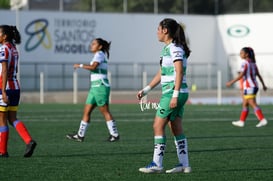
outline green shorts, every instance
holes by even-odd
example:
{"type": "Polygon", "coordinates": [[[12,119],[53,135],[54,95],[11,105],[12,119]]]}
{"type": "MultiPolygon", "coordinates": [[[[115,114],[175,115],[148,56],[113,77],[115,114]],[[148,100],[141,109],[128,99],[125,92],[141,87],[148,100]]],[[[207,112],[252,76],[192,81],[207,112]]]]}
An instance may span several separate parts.
{"type": "Polygon", "coordinates": [[[110,87],[108,87],[104,85],[100,85],[99,87],[91,87],[88,94],[86,101],[86,104],[89,104],[99,106],[103,106],[107,104],[109,104],[110,87]]]}
{"type": "Polygon", "coordinates": [[[157,110],[156,115],[157,116],[164,119],[164,118],[168,118],[170,121],[174,121],[176,117],[183,117],[184,110],[184,106],[188,98],[188,93],[179,93],[178,102],[177,107],[173,109],[170,108],[170,102],[172,98],[172,91],[171,93],[167,93],[162,95],[160,101],[159,106],[157,110]]]}

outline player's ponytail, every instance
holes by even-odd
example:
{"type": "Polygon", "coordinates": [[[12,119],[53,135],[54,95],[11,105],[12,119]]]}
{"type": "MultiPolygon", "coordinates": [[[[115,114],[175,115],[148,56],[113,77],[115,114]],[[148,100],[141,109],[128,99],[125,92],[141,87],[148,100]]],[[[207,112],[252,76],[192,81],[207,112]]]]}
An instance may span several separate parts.
{"type": "Polygon", "coordinates": [[[173,39],[173,43],[174,43],[178,46],[182,46],[185,52],[187,58],[188,57],[189,57],[191,51],[190,50],[187,44],[185,36],[184,30],[181,25],[176,22],[175,20],[169,18],[165,18],[167,19],[163,19],[160,23],[160,25],[162,28],[166,28],[168,31],[169,36],[173,39]]]}
{"type": "Polygon", "coordinates": [[[20,44],[21,42],[21,36],[19,32],[16,27],[17,26],[10,26],[10,28],[12,32],[11,35],[12,33],[12,39],[15,44],[20,44]]]}
{"type": "Polygon", "coordinates": [[[250,47],[245,47],[241,49],[243,50],[241,51],[243,51],[248,54],[248,58],[253,62],[256,63],[256,60],[254,50],[250,47]]]}
{"type": "Polygon", "coordinates": [[[177,28],[175,34],[173,38],[174,39],[174,43],[179,44],[177,45],[182,45],[186,55],[186,57],[189,57],[191,51],[190,50],[186,42],[186,38],[185,35],[184,30],[181,25],[177,23],[177,28]]]}
{"type": "Polygon", "coordinates": [[[248,47],[249,51],[249,56],[252,61],[252,62],[256,63],[256,60],[254,50],[250,47],[248,47]]]}
{"type": "Polygon", "coordinates": [[[100,46],[101,45],[102,46],[101,51],[104,51],[102,52],[106,53],[108,59],[110,55],[110,52],[109,54],[111,42],[107,42],[107,41],[101,38],[98,38],[96,39],[100,46]]]}

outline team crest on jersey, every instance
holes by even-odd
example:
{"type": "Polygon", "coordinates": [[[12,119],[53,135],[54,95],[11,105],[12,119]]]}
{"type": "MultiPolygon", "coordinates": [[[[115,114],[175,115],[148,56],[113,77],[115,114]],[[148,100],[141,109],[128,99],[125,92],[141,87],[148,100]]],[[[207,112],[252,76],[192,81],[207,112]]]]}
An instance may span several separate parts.
{"type": "Polygon", "coordinates": [[[2,51],[0,53],[0,59],[6,58],[5,57],[5,53],[6,52],[2,51]]]}

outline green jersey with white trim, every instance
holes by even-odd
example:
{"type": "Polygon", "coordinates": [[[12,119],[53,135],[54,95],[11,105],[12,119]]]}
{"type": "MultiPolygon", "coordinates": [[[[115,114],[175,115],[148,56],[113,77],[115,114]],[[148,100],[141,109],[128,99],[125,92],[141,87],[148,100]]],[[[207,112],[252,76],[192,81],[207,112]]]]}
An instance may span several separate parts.
{"type": "Polygon", "coordinates": [[[93,58],[90,64],[91,66],[94,62],[98,62],[99,64],[95,70],[91,70],[90,73],[90,79],[92,86],[93,87],[97,87],[101,85],[100,83],[102,82],[106,87],[110,86],[108,80],[107,74],[108,66],[108,61],[107,57],[104,52],[100,51],[99,51],[95,53],[93,58]]]}
{"type": "Polygon", "coordinates": [[[177,60],[182,60],[183,70],[183,77],[181,86],[180,91],[182,93],[188,93],[188,89],[186,79],[187,58],[187,57],[182,47],[178,47],[173,43],[169,43],[171,44],[165,46],[162,51],[161,54],[160,58],[161,70],[161,80],[162,90],[162,94],[168,93],[174,89],[175,83],[176,73],[174,65],[174,61],[177,60]]]}

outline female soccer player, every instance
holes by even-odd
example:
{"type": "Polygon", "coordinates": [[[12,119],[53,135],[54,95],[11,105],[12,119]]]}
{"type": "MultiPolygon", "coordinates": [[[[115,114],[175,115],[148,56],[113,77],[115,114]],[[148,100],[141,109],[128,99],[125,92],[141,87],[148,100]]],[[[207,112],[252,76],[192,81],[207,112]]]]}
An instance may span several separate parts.
{"type": "Polygon", "coordinates": [[[257,117],[259,121],[259,123],[255,126],[257,127],[261,127],[267,125],[267,120],[265,119],[261,109],[257,104],[256,101],[256,95],[258,91],[258,83],[256,79],[256,75],[259,78],[262,84],[263,88],[264,91],[268,90],[267,89],[262,77],[259,72],[257,67],[256,64],[255,54],[253,49],[249,47],[245,47],[241,49],[240,53],[240,57],[241,57],[243,61],[241,65],[241,67],[240,74],[234,79],[226,83],[226,86],[229,87],[237,81],[243,78],[243,91],[244,97],[242,105],[242,109],[240,119],[239,121],[233,121],[232,124],[239,127],[244,127],[246,118],[247,118],[249,110],[249,105],[253,108],[257,117]]]}
{"type": "Polygon", "coordinates": [[[20,88],[19,83],[16,77],[18,65],[18,61],[19,55],[17,50],[15,44],[20,44],[21,40],[20,34],[15,26],[1,25],[0,28],[0,44],[3,44],[0,48],[0,84],[0,157],[8,157],[7,147],[9,130],[7,121],[14,127],[21,137],[26,144],[26,149],[23,157],[31,157],[36,146],[36,142],[33,140],[23,122],[17,119],[17,113],[20,96],[20,88]]]}
{"type": "Polygon", "coordinates": [[[81,142],[83,142],[87,128],[90,122],[90,115],[96,106],[98,106],[100,111],[103,115],[106,121],[110,136],[109,135],[108,142],[114,142],[119,140],[119,134],[117,128],[116,123],[112,115],[109,110],[109,102],[110,86],[107,77],[107,70],[108,66],[107,66],[109,55],[110,43],[100,38],[98,38],[93,40],[90,46],[90,51],[95,54],[89,65],[83,64],[74,64],[74,69],[80,68],[85,69],[90,71],[91,75],[90,74],[91,86],[87,97],[85,106],[81,122],[77,134],[68,134],[65,136],[69,139],[81,142]]]}
{"type": "Polygon", "coordinates": [[[166,144],[165,128],[168,123],[174,137],[174,141],[176,146],[179,163],[177,166],[172,169],[166,171],[166,173],[175,173],[180,172],[187,173],[191,172],[188,159],[188,149],[186,136],[184,135],[182,127],[182,118],[184,110],[184,105],[188,98],[188,89],[186,81],[186,75],[187,59],[190,54],[190,50],[187,45],[183,28],[174,19],[164,19],[159,24],[157,32],[158,40],[161,42],[166,43],[161,53],[160,62],[160,69],[149,84],[144,89],[140,90],[137,94],[138,99],[140,99],[161,82],[162,88],[162,96],[160,100],[159,107],[157,110],[153,125],[154,135],[154,153],[152,162],[147,166],[139,169],[140,172],[147,173],[159,173],[163,172],[163,160],[166,144]]]}

